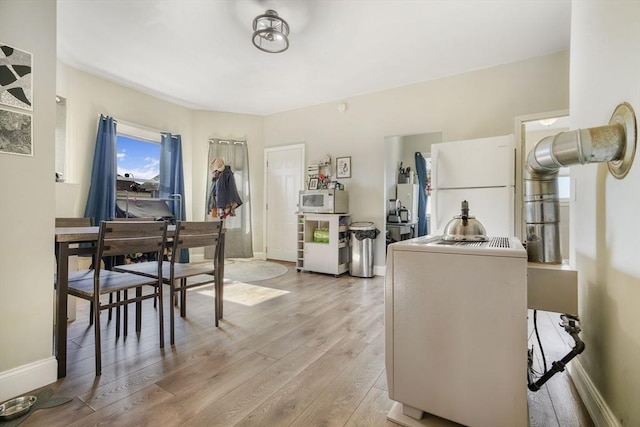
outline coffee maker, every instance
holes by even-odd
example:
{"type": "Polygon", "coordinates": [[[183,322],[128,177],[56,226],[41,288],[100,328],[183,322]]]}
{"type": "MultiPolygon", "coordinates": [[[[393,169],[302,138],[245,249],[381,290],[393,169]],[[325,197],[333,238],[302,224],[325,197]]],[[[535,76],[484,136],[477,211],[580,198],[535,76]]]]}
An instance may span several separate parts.
{"type": "Polygon", "coordinates": [[[400,223],[401,221],[400,214],[401,204],[399,200],[395,199],[390,199],[388,203],[388,207],[387,222],[390,223],[400,223]]]}
{"type": "Polygon", "coordinates": [[[398,209],[398,215],[400,219],[400,222],[405,223],[409,223],[411,219],[411,213],[406,207],[402,206],[398,209]]]}

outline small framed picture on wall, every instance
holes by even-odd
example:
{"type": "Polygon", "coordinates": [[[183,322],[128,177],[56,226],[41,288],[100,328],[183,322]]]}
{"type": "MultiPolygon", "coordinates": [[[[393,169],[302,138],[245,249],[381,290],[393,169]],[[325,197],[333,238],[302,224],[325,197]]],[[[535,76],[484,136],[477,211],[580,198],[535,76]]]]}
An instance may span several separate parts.
{"type": "Polygon", "coordinates": [[[312,178],[309,180],[309,184],[308,189],[311,190],[317,190],[318,188],[318,178],[312,178]]]}
{"type": "Polygon", "coordinates": [[[351,178],[351,156],[347,157],[336,157],[336,178],[351,178]]]}

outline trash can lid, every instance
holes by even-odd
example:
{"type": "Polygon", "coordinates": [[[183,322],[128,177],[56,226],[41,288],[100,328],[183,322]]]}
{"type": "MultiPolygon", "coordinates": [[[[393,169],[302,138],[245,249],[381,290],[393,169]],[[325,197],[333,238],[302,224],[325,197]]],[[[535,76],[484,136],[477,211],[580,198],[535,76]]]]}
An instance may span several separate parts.
{"type": "Polygon", "coordinates": [[[352,231],[358,231],[375,230],[375,224],[372,222],[354,222],[349,225],[349,229],[352,231]]]}

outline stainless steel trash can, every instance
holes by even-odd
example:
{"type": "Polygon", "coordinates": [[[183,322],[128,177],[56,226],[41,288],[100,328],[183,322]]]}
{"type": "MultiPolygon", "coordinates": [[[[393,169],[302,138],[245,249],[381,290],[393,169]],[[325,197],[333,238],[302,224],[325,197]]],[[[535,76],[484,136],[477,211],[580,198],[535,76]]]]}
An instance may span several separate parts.
{"type": "Polygon", "coordinates": [[[374,241],[380,231],[375,228],[374,222],[355,222],[350,224],[349,229],[350,236],[351,254],[349,269],[349,275],[359,277],[374,277],[373,269],[374,263],[374,241]]]}

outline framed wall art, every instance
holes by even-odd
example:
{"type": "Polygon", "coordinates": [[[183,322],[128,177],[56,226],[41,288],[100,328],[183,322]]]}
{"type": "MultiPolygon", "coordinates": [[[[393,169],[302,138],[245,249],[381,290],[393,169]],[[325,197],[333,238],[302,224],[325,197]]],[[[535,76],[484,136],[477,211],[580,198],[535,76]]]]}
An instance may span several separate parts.
{"type": "Polygon", "coordinates": [[[0,108],[0,153],[33,156],[32,133],[32,115],[6,110],[0,108]]]}
{"type": "Polygon", "coordinates": [[[7,45],[0,42],[0,104],[16,108],[20,108],[28,110],[33,110],[32,101],[32,54],[7,45]]]}
{"type": "Polygon", "coordinates": [[[317,190],[318,188],[318,178],[311,178],[309,181],[309,190],[317,190]]]}
{"type": "Polygon", "coordinates": [[[351,156],[347,157],[336,157],[336,178],[351,178],[351,156]]]}

